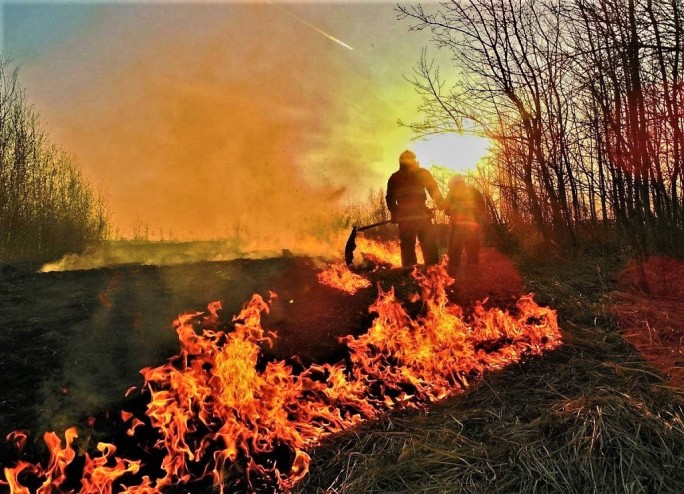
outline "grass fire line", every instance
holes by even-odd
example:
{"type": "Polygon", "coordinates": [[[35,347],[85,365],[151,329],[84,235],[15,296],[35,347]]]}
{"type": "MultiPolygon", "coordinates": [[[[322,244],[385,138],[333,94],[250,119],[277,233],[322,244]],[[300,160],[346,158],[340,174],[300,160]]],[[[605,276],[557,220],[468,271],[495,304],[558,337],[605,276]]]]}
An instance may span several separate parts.
{"type": "MultiPolygon", "coordinates": [[[[31,485],[39,493],[69,492],[64,485],[78,485],[77,492],[114,492],[145,493],[160,492],[174,485],[186,485],[209,480],[224,493],[236,489],[289,491],[307,475],[311,459],[308,451],[324,438],[401,407],[421,407],[465,390],[486,372],[559,347],[562,341],[554,310],[537,305],[530,294],[519,299],[515,314],[477,304],[471,316],[465,317],[461,307],[448,301],[446,288],[453,283],[443,264],[412,274],[421,290],[413,299],[422,302],[424,310],[419,316],[410,315],[391,289],[380,292],[368,311],[377,314],[367,334],[340,338],[350,351],[347,363],[315,364],[297,369],[284,361],[262,361],[262,346],[270,344],[276,335],[263,329],[260,316],[269,311],[269,303],[256,294],[230,322],[221,321],[219,302],[210,304],[206,312],[183,314],[174,322],[182,350],[164,365],[141,369],[149,399],[143,420],[150,424],[158,438],[153,447],[162,458],[155,478],[140,474],[141,460],[116,457],[116,445],[99,442],[97,456],[85,455],[81,468],[74,468],[76,428],[66,430],[64,442],[51,432],[44,435],[51,456],[46,465],[21,461],[4,469],[5,483],[13,494],[27,494],[31,485]]],[[[143,421],[126,411],[122,415],[131,435],[136,435],[143,421]]],[[[27,438],[17,432],[12,438],[20,451],[27,438]]]]}

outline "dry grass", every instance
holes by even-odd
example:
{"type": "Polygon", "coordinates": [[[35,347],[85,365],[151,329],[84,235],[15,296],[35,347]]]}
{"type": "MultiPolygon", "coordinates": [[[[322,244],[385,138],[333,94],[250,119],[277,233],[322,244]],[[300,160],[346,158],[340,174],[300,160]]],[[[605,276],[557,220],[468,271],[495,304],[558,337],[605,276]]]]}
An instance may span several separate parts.
{"type": "Polygon", "coordinates": [[[538,297],[558,309],[566,344],[546,356],[487,375],[483,381],[464,395],[450,399],[423,411],[404,411],[327,441],[314,452],[313,469],[298,492],[424,492],[428,493],[479,492],[649,492],[684,493],[684,462],[680,456],[684,448],[684,393],[671,385],[622,339],[609,310],[619,260],[608,262],[584,259],[559,266],[526,266],[527,286],[544,295],[538,297]]]}
{"type": "Polygon", "coordinates": [[[490,377],[470,394],[444,402],[426,413],[405,412],[328,443],[317,451],[315,466],[302,492],[474,492],[683,492],[684,476],[680,454],[684,447],[684,413],[682,397],[657,386],[652,374],[639,361],[623,365],[587,358],[588,349],[575,346],[562,349],[544,359],[490,377]]]}
{"type": "Polygon", "coordinates": [[[613,309],[626,340],[631,344],[656,368],[665,374],[671,385],[684,389],[684,321],[682,317],[684,310],[684,263],[675,259],[663,257],[654,257],[637,262],[633,262],[618,275],[619,287],[613,296],[614,300],[613,309]]]}

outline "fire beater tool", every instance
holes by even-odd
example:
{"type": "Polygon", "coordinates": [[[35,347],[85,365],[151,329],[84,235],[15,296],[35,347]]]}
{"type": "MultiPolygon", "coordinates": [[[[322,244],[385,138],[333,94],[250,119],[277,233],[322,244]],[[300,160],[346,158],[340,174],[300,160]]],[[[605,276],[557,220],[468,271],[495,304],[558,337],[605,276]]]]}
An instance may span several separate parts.
{"type": "Polygon", "coordinates": [[[344,252],[345,256],[345,262],[347,266],[353,266],[353,261],[354,251],[356,248],[356,239],[357,233],[362,231],[383,225],[393,223],[392,219],[379,222],[361,227],[354,226],[348,239],[346,243],[344,252]]]}

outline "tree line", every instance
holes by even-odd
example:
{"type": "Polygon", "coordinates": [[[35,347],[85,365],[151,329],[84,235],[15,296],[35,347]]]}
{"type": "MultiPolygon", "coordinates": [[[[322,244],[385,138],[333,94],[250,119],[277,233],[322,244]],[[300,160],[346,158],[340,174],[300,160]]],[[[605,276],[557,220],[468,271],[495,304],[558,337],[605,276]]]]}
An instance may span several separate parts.
{"type": "Polygon", "coordinates": [[[89,245],[106,238],[108,227],[108,215],[104,198],[95,191],[83,177],[75,161],[65,152],[50,142],[48,134],[41,124],[36,112],[27,101],[24,90],[19,85],[17,78],[17,69],[12,69],[8,60],[0,58],[0,262],[52,259],[69,252],[80,252],[89,245]]]}
{"type": "Polygon", "coordinates": [[[679,0],[464,0],[432,6],[411,5],[399,6],[400,17],[410,20],[412,29],[430,29],[435,47],[447,52],[459,74],[448,79],[424,52],[409,80],[421,94],[423,120],[410,125],[419,135],[460,130],[479,132],[491,138],[494,146],[486,167],[481,168],[480,180],[494,206],[495,220],[512,226],[531,227],[543,240],[574,246],[605,239],[608,231],[640,252],[681,252],[684,241],[684,177],[682,167],[684,155],[684,4],[679,0]]]}

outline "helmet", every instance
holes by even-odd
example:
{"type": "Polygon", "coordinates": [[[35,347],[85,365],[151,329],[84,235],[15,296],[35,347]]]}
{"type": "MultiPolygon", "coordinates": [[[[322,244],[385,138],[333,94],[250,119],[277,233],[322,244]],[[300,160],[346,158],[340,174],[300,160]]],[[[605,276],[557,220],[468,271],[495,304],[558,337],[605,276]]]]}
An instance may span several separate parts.
{"type": "Polygon", "coordinates": [[[465,183],[465,178],[464,174],[456,173],[450,179],[448,184],[449,188],[452,188],[459,184],[461,184],[465,183]]]}
{"type": "Polygon", "coordinates": [[[416,161],[416,157],[415,153],[409,150],[405,150],[400,154],[399,161],[400,166],[404,167],[406,166],[410,166],[417,163],[416,161]]]}

